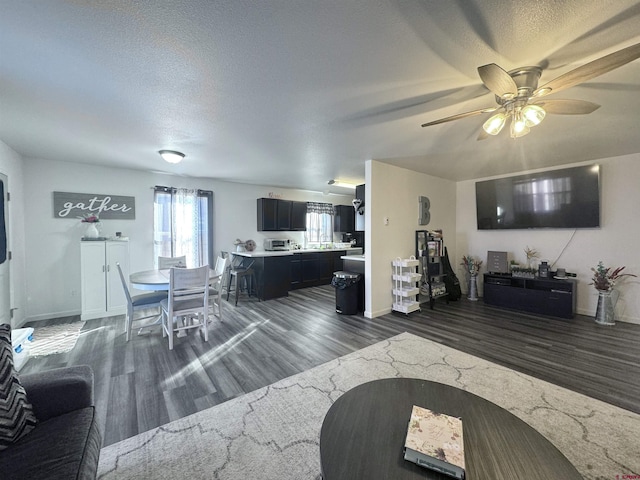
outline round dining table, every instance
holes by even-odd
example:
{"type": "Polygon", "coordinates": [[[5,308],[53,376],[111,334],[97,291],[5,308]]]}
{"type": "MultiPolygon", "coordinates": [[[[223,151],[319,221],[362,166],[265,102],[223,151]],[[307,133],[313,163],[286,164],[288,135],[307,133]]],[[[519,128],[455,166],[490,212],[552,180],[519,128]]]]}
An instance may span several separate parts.
{"type": "MultiPolygon", "coordinates": [[[[158,291],[169,290],[170,276],[170,269],[155,269],[131,273],[129,279],[132,287],[141,290],[147,290],[158,291]]],[[[216,274],[215,270],[211,269],[209,271],[209,278],[210,282],[217,280],[220,275],[216,274]]]]}

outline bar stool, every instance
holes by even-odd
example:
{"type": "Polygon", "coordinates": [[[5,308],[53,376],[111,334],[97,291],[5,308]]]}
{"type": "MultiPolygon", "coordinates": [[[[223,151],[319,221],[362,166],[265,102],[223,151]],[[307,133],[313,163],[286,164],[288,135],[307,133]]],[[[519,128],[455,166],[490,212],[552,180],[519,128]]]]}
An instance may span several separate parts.
{"type": "Polygon", "coordinates": [[[241,282],[244,281],[246,285],[248,295],[251,296],[253,291],[253,295],[259,298],[257,290],[257,282],[255,272],[252,267],[255,262],[252,258],[248,264],[244,263],[247,258],[242,258],[239,265],[231,265],[229,272],[229,280],[227,283],[227,301],[229,300],[232,284],[235,291],[235,305],[237,306],[241,282]]]}

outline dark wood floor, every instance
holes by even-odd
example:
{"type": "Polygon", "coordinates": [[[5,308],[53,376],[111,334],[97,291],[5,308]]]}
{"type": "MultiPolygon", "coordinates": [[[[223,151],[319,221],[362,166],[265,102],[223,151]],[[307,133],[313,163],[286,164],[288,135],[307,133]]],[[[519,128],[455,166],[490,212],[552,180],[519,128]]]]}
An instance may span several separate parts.
{"type": "Polygon", "coordinates": [[[88,321],[75,348],[68,353],[30,359],[21,374],[69,365],[89,364],[95,371],[96,400],[105,446],[182,417],[207,408],[395,335],[406,331],[638,413],[640,408],[640,325],[619,322],[613,327],[598,326],[591,317],[579,316],[571,320],[542,317],[488,307],[481,302],[460,301],[436,304],[435,310],[423,309],[408,316],[394,313],[371,320],[360,316],[346,316],[335,313],[334,288],[327,286],[294,291],[286,298],[261,302],[242,298],[237,307],[225,303],[224,322],[216,320],[210,328],[209,343],[204,343],[198,334],[178,339],[172,353],[157,327],[142,335],[134,335],[129,344],[125,341],[122,316],[88,321]]]}

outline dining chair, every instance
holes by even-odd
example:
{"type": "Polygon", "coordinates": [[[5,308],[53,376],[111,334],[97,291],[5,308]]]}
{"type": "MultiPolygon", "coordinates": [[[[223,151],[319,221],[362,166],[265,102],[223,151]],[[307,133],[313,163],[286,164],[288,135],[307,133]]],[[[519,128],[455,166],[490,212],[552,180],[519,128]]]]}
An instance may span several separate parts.
{"type": "Polygon", "coordinates": [[[217,258],[214,270],[216,278],[214,282],[210,284],[209,294],[210,296],[210,308],[213,314],[222,320],[222,297],[226,287],[226,278],[227,268],[230,261],[228,257],[219,257],[217,258]]]}
{"type": "MultiPolygon", "coordinates": [[[[132,296],[129,289],[124,275],[121,268],[120,263],[116,263],[119,274],[127,302],[127,309],[125,321],[126,342],[130,341],[132,326],[134,319],[134,314],[139,311],[152,308],[160,308],[160,301],[167,299],[167,292],[163,291],[143,294],[132,296]]],[[[136,321],[160,315],[160,311],[154,314],[142,316],[135,319],[136,321]]]]}
{"type": "Polygon", "coordinates": [[[170,268],[169,297],[161,301],[163,337],[168,335],[169,349],[173,351],[173,333],[195,328],[201,329],[205,341],[208,341],[209,285],[209,265],[195,268],[170,268]]]}
{"type": "Polygon", "coordinates": [[[168,269],[174,267],[186,268],[186,256],[182,255],[184,256],[170,257],[158,256],[158,269],[168,269]]]}

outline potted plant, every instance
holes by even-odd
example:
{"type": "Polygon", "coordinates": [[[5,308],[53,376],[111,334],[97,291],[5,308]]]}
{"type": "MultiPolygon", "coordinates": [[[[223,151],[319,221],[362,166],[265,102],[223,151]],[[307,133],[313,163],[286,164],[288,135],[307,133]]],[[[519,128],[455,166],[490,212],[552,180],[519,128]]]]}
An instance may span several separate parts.
{"type": "Polygon", "coordinates": [[[80,216],[81,222],[86,224],[86,228],[85,233],[83,238],[88,239],[95,239],[99,237],[99,232],[97,226],[100,222],[99,215],[91,213],[89,214],[84,214],[80,216]]]}
{"type": "Polygon", "coordinates": [[[466,271],[469,275],[469,289],[468,300],[474,301],[478,301],[477,290],[477,276],[479,271],[482,264],[482,260],[476,259],[472,256],[468,255],[463,257],[461,265],[465,266],[466,271]]]}
{"type": "Polygon", "coordinates": [[[598,293],[598,301],[596,313],[596,322],[603,325],[615,325],[615,319],[614,312],[615,300],[611,297],[614,290],[614,286],[622,279],[626,277],[637,277],[636,275],[627,273],[621,273],[625,268],[625,266],[615,268],[605,267],[602,261],[599,261],[598,266],[590,268],[593,273],[591,285],[594,285],[598,293]]]}

